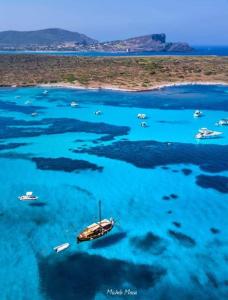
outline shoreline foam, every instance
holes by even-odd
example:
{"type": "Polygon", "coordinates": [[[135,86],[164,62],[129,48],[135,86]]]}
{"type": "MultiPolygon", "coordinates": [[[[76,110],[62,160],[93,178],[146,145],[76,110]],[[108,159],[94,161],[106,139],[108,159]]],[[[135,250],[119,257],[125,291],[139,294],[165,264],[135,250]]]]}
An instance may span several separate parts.
{"type": "Polygon", "coordinates": [[[83,86],[65,83],[47,84],[41,84],[35,86],[50,88],[70,88],[74,89],[101,90],[109,90],[127,92],[145,92],[149,91],[158,90],[168,87],[182,86],[193,85],[221,85],[228,86],[228,83],[224,82],[213,81],[211,82],[195,81],[189,82],[182,82],[166,83],[154,85],[147,88],[139,89],[122,88],[114,86],[105,86],[107,85],[95,87],[96,86],[83,86]]]}

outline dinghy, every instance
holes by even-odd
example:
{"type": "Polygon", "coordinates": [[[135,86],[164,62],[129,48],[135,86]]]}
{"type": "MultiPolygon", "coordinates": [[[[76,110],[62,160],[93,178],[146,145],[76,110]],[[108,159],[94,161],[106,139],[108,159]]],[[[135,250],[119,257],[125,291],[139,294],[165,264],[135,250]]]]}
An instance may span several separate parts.
{"type": "Polygon", "coordinates": [[[59,252],[63,251],[70,247],[70,244],[69,243],[66,243],[59,245],[53,248],[54,251],[58,253],[59,252]]]}

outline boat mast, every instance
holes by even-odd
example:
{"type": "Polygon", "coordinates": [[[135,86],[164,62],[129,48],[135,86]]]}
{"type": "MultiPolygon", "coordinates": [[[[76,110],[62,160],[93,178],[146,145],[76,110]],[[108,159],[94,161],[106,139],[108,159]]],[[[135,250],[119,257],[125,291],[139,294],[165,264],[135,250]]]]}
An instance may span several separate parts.
{"type": "Polygon", "coordinates": [[[99,200],[99,222],[101,222],[101,200],[99,200]]]}

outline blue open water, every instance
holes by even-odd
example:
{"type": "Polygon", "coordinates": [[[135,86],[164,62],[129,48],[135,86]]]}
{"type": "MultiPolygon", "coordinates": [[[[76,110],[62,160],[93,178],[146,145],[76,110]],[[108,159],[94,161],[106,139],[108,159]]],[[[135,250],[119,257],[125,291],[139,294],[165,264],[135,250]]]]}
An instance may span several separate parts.
{"type": "Polygon", "coordinates": [[[228,86],[201,86],[168,87],[154,92],[132,93],[98,90],[48,89],[49,93],[44,96],[42,88],[0,88],[0,192],[1,196],[0,209],[1,246],[0,251],[0,298],[9,300],[72,299],[84,300],[101,299],[169,299],[198,299],[225,300],[228,296],[228,223],[227,219],[228,209],[227,197],[228,189],[228,127],[219,128],[223,133],[222,138],[197,142],[194,137],[199,128],[204,127],[218,130],[214,123],[220,119],[228,117],[228,86]],[[117,222],[115,227],[107,236],[92,242],[77,244],[74,238],[83,228],[97,220],[97,202],[102,199],[102,217],[113,217],[117,222]],[[40,199],[32,203],[18,201],[17,197],[31,189],[40,199]],[[139,112],[148,114],[148,128],[142,128],[136,116],[139,112]],[[52,247],[68,241],[72,246],[64,252],[56,254],[52,247]],[[126,292],[125,287],[138,295],[132,296],[127,295],[109,296],[112,291],[126,292]],[[195,109],[201,109],[205,115],[195,120],[192,115],[195,109]],[[71,100],[79,103],[79,108],[70,108],[71,100]],[[95,116],[94,112],[99,109],[103,111],[103,115],[95,116]],[[38,116],[32,117],[31,112],[38,112],[38,116]]]}

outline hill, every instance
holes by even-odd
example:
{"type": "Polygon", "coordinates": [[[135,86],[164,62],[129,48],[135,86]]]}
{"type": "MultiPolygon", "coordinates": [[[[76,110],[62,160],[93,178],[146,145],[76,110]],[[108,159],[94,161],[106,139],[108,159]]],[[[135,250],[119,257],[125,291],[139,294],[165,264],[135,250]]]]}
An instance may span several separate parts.
{"type": "Polygon", "coordinates": [[[166,40],[166,35],[163,33],[159,34],[154,34],[143,36],[136,37],[123,40],[113,41],[92,45],[89,47],[102,51],[125,51],[130,52],[151,51],[181,51],[185,52],[190,51],[193,49],[186,43],[167,43],[166,40]]]}
{"type": "Polygon", "coordinates": [[[62,43],[73,43],[84,44],[84,45],[96,43],[97,41],[83,34],[77,32],[73,32],[66,30],[55,28],[48,29],[33,31],[6,31],[0,32],[0,47],[18,47],[45,46],[56,46],[62,43]]]}
{"type": "Polygon", "coordinates": [[[0,50],[57,50],[84,51],[129,52],[148,51],[161,51],[169,52],[180,51],[185,52],[193,50],[187,43],[178,43],[166,42],[166,37],[165,33],[142,36],[121,40],[114,41],[100,42],[85,35],[80,33],[61,29],[54,28],[52,29],[48,29],[33,31],[8,31],[0,32],[0,50]]]}

